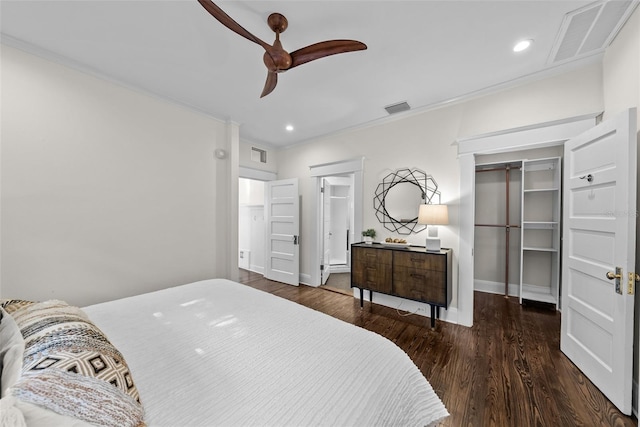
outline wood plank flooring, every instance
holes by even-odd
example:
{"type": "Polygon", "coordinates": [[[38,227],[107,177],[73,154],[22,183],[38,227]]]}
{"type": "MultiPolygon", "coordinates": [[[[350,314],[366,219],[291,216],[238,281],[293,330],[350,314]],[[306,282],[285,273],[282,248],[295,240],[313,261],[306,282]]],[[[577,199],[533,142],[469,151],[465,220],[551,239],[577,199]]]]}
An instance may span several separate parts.
{"type": "Polygon", "coordinates": [[[429,326],[429,319],[418,315],[403,316],[394,309],[366,302],[361,310],[358,300],[348,295],[302,285],[295,287],[267,280],[258,274],[240,270],[240,282],[298,303],[382,335],[395,343],[407,353],[429,381],[451,414],[440,426],[519,426],[638,426],[637,419],[623,415],[602,394],[559,350],[560,314],[545,307],[521,306],[516,299],[476,292],[475,297],[474,326],[469,328],[438,321],[434,331],[429,326]]]}

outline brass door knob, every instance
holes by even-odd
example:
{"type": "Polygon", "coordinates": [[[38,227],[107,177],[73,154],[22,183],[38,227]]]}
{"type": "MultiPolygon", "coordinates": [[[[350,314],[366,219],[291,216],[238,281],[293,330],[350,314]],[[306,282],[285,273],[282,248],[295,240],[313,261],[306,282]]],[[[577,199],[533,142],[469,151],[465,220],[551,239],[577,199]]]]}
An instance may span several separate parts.
{"type": "Polygon", "coordinates": [[[610,271],[606,273],[606,277],[610,280],[619,279],[621,279],[621,274],[616,274],[613,272],[610,271]]]}

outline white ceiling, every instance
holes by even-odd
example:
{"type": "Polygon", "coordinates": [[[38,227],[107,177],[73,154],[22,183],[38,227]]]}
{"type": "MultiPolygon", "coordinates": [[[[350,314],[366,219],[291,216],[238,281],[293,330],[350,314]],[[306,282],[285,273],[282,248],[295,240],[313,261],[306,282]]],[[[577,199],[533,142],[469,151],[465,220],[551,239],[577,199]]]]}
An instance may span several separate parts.
{"type": "MultiPolygon", "coordinates": [[[[414,110],[485,92],[599,59],[603,45],[554,62],[558,42],[564,40],[563,23],[567,14],[595,3],[591,1],[396,1],[217,1],[221,8],[247,30],[270,44],[275,36],[265,23],[269,13],[280,12],[289,19],[289,27],[280,38],[288,52],[327,39],[356,39],[368,45],[368,50],[327,57],[282,73],[275,91],[264,98],[259,98],[266,76],[261,47],[224,28],[195,0],[159,1],[53,1],[1,0],[0,5],[2,41],[159,96],[239,124],[241,139],[273,146],[287,146],[322,135],[386,119],[385,106],[406,100],[414,110]],[[517,54],[511,51],[516,41],[528,38],[536,40],[530,50],[517,54]],[[285,131],[286,124],[295,126],[294,132],[285,131]]],[[[614,23],[604,22],[615,32],[638,1],[609,1],[618,6],[596,12],[614,23]],[[613,10],[625,8],[622,18],[613,10]]],[[[567,31],[574,32],[587,24],[576,21],[567,31]]]]}

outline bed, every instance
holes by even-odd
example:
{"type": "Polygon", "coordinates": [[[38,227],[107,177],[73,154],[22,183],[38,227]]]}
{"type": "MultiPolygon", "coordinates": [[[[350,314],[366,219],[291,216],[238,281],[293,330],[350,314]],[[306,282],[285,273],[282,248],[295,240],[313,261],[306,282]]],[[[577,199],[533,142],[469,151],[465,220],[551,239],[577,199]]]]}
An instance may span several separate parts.
{"type": "Polygon", "coordinates": [[[420,426],[435,425],[449,414],[428,382],[407,355],[392,342],[376,334],[268,293],[226,279],[212,279],[78,309],[57,301],[33,303],[16,300],[3,300],[3,317],[0,326],[2,373],[1,417],[6,425],[58,425],[83,426],[92,424],[146,426],[420,426]],[[104,372],[112,358],[114,362],[111,375],[100,378],[92,370],[104,372]],[[82,354],[90,361],[87,373],[76,359],[82,354]],[[8,336],[15,320],[22,337],[8,336]],[[19,364],[14,360],[21,352],[23,360],[19,364]]]}

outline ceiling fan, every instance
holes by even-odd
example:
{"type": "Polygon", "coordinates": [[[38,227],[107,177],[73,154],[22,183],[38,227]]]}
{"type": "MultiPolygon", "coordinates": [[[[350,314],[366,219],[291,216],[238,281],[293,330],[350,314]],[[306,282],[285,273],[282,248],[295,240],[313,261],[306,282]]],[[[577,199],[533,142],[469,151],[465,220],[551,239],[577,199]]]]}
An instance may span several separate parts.
{"type": "Polygon", "coordinates": [[[276,38],[272,46],[252,34],[241,26],[210,0],[198,0],[201,5],[216,19],[226,27],[243,37],[261,46],[265,49],[263,60],[268,70],[267,79],[261,97],[265,96],[273,91],[277,83],[277,74],[311,61],[336,54],[368,49],[364,43],[353,40],[329,40],[310,45],[289,53],[283,49],[279,35],[288,28],[288,20],[282,15],[276,12],[269,15],[267,22],[269,26],[276,34],[276,38]]]}

